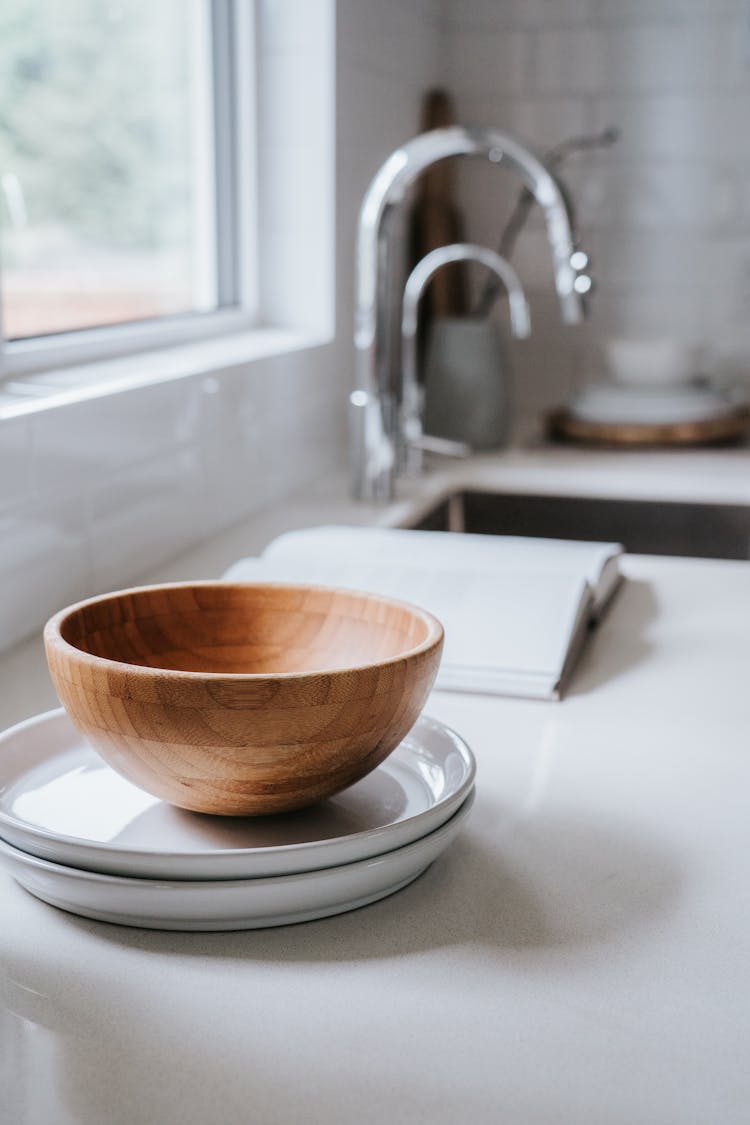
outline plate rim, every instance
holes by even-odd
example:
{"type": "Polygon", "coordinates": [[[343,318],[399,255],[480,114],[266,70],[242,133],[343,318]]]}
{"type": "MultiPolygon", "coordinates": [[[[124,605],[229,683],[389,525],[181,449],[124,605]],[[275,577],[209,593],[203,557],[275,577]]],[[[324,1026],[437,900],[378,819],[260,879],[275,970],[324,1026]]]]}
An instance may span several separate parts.
{"type": "Polygon", "coordinates": [[[214,891],[244,890],[256,886],[269,888],[271,884],[282,884],[286,887],[296,884],[307,884],[318,878],[334,879],[338,876],[389,864],[436,842],[445,835],[450,836],[467,818],[475,802],[476,791],[473,785],[459,806],[450,817],[431,831],[396,848],[351,862],[336,864],[320,869],[306,870],[268,876],[252,876],[236,879],[206,879],[172,880],[108,874],[58,863],[26,852],[5,840],[0,838],[0,853],[10,853],[10,859],[42,872],[89,884],[94,883],[131,890],[148,890],[150,894],[165,890],[179,892],[197,890],[207,895],[214,891]]]}
{"type": "MultiPolygon", "coordinates": [[[[75,867],[68,858],[64,863],[78,870],[96,871],[96,867],[87,866],[96,858],[87,859],[86,852],[103,851],[115,862],[123,861],[120,871],[98,871],[102,874],[128,877],[123,870],[129,860],[146,865],[150,860],[166,865],[173,864],[186,870],[193,864],[204,866],[225,862],[229,864],[253,857],[279,862],[297,855],[299,862],[293,868],[248,876],[253,878],[274,877],[340,865],[334,860],[309,867],[303,857],[313,858],[325,850],[346,850],[358,841],[375,849],[346,862],[356,862],[399,848],[430,834],[456,812],[476,782],[476,758],[464,738],[450,726],[422,712],[406,738],[422,723],[452,741],[462,760],[464,768],[461,782],[449,795],[411,817],[340,836],[280,845],[185,852],[116,846],[106,841],[99,842],[50,830],[19,819],[0,808],[0,840],[15,848],[19,846],[5,837],[4,830],[41,842],[51,849],[58,847],[80,853],[81,867],[75,867]],[[417,832],[400,843],[378,850],[378,841],[414,826],[437,811],[453,810],[426,832],[417,832]]],[[[65,719],[84,743],[88,741],[75,727],[63,707],[57,707],[24,719],[0,732],[0,748],[5,740],[31,729],[65,719]]],[[[211,876],[183,875],[137,875],[132,877],[171,881],[211,881],[211,876]]],[[[231,881],[236,875],[212,877],[223,882],[231,881]]],[[[39,855],[42,860],[60,865],[60,861],[39,855]]]]}
{"type": "Polygon", "coordinates": [[[340,915],[391,896],[417,879],[445,852],[466,822],[475,801],[474,786],[460,807],[438,828],[395,851],[351,864],[268,879],[247,879],[231,882],[215,880],[206,887],[199,879],[191,883],[172,881],[168,886],[170,894],[189,896],[180,903],[169,900],[164,911],[153,905],[163,901],[164,883],[156,880],[109,876],[56,864],[25,853],[4,841],[0,842],[0,857],[9,852],[2,864],[15,883],[31,896],[71,915],[113,924],[154,930],[188,932],[220,932],[273,928],[340,915]],[[302,885],[308,892],[295,901],[294,888],[302,885]],[[121,904],[114,906],[110,891],[123,894],[121,904]],[[92,881],[99,883],[100,891],[90,893],[92,881]],[[146,891],[147,898],[138,903],[138,896],[146,891]],[[220,899],[211,906],[211,894],[220,899]],[[73,880],[72,894],[65,887],[73,880]],[[270,900],[260,893],[266,887],[270,900]],[[54,881],[60,876],[62,886],[54,881]],[[254,886],[259,900],[253,897],[254,886]]]}

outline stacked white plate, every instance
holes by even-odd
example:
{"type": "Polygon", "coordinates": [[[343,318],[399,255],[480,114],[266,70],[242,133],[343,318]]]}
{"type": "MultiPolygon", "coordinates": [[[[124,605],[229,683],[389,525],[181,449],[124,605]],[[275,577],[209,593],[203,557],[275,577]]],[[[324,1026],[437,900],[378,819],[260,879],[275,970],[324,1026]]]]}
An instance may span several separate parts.
{"type": "Polygon", "coordinates": [[[258,928],[300,922],[344,912],[388,896],[417,878],[451,842],[468,815],[473,799],[475,760],[465,741],[443,724],[423,716],[396,750],[373,773],[337,796],[307,810],[272,817],[222,818],[179,810],[138,789],[108,767],[60,709],[30,719],[0,734],[0,858],[16,881],[41,900],[78,915],[119,924],[169,930],[229,930],[258,928]]]}
{"type": "Polygon", "coordinates": [[[586,422],[611,425],[672,425],[711,421],[723,418],[734,413],[736,407],[723,392],[706,387],[694,386],[635,386],[613,383],[602,383],[584,388],[573,399],[568,409],[571,416],[586,422]]]}

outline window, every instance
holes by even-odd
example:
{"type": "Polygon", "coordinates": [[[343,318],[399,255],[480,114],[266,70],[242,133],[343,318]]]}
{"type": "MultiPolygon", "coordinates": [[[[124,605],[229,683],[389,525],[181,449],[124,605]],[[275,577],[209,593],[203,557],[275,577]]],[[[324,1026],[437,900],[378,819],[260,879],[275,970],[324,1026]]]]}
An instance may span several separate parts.
{"type": "Polygon", "coordinates": [[[248,153],[237,147],[252,137],[247,59],[252,45],[248,0],[36,0],[3,0],[0,12],[0,280],[3,368],[10,373],[114,354],[252,322],[248,278],[248,153]],[[240,46],[244,65],[236,65],[240,46]]]}

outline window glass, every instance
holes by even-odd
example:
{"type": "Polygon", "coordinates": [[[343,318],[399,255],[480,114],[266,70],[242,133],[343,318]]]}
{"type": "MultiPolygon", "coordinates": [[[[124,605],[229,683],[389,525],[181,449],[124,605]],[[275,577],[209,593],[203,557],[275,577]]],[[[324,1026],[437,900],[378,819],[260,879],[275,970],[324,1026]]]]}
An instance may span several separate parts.
{"type": "Polygon", "coordinates": [[[4,338],[16,339],[156,317],[213,310],[217,306],[210,14],[207,0],[1,0],[0,9],[0,277],[4,338]]]}

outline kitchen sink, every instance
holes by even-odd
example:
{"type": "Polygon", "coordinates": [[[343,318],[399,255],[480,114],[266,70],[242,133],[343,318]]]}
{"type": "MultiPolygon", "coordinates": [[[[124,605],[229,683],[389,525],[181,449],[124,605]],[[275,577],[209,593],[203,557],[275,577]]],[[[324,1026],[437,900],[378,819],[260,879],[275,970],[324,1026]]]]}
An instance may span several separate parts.
{"type": "Polygon", "coordinates": [[[420,529],[620,542],[632,553],[727,559],[750,559],[750,506],[687,502],[630,500],[472,491],[461,491],[441,500],[413,526],[420,529]]]}

